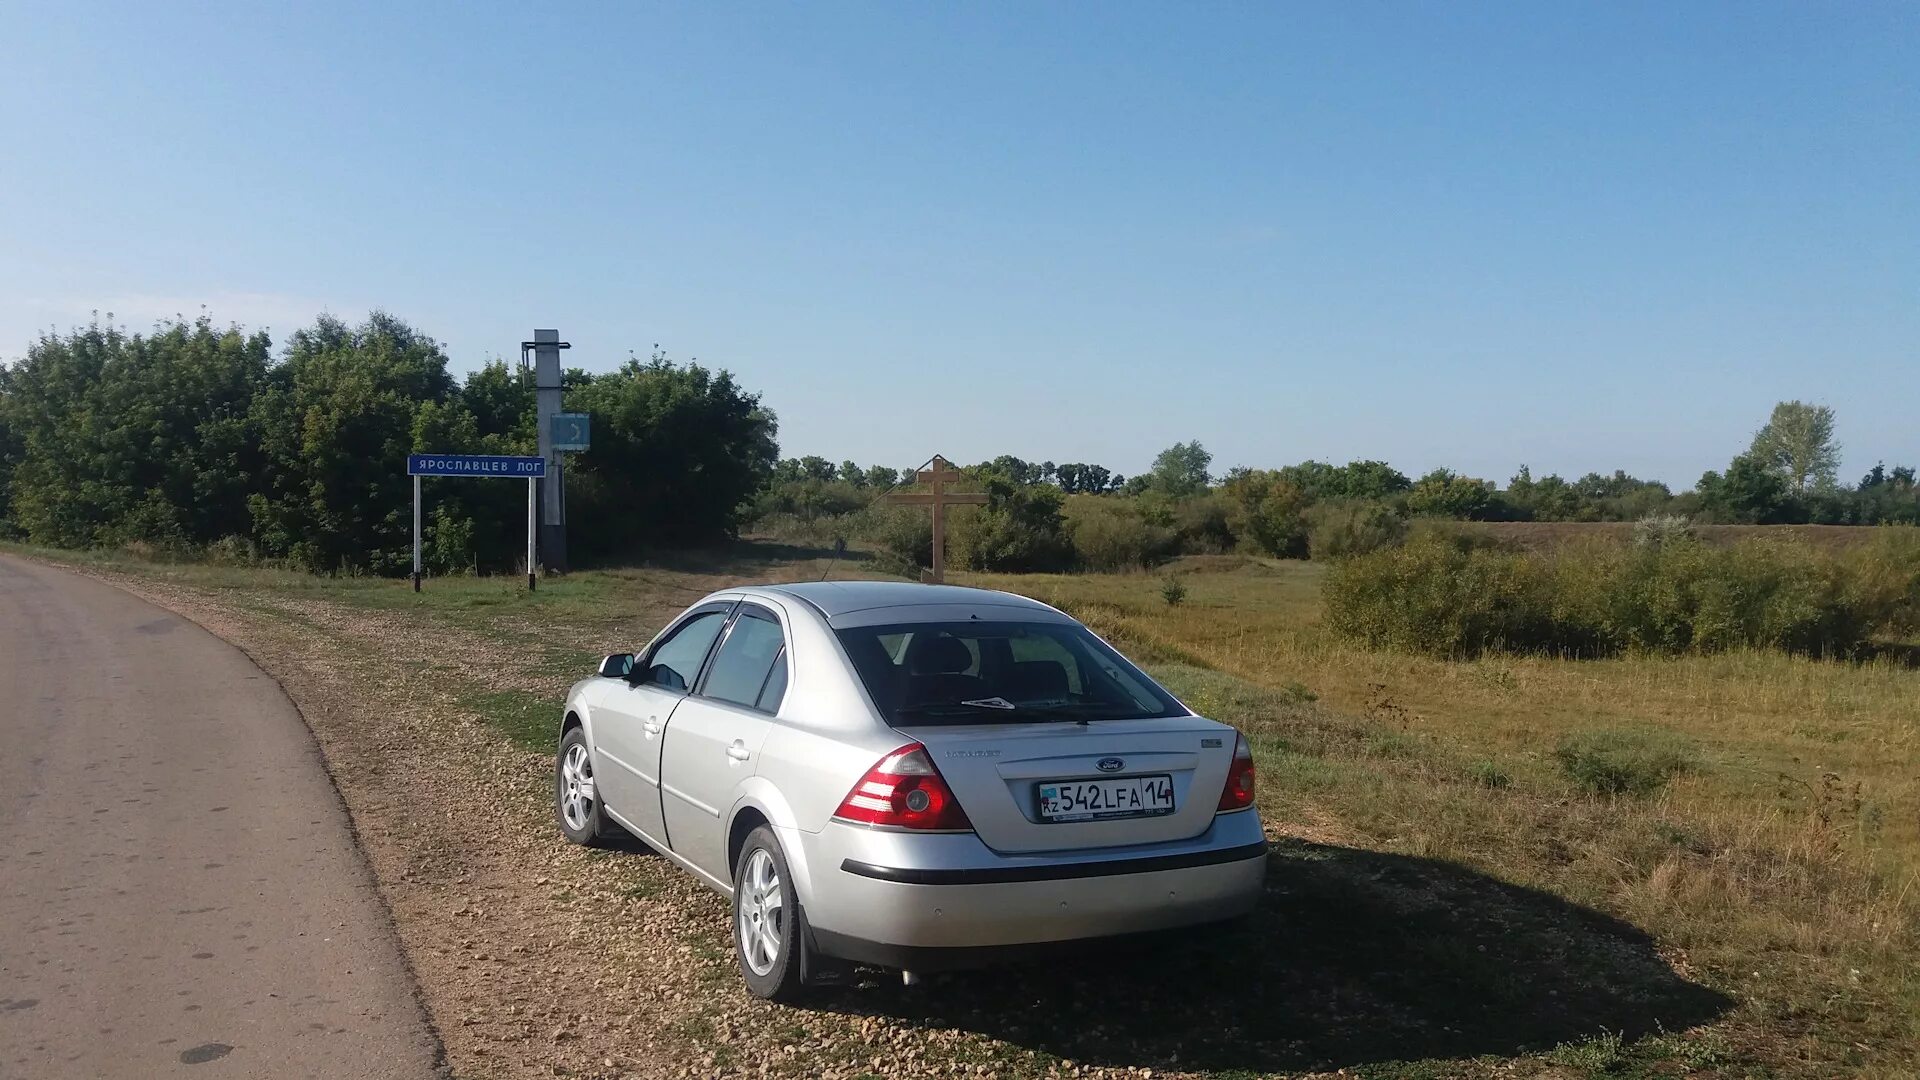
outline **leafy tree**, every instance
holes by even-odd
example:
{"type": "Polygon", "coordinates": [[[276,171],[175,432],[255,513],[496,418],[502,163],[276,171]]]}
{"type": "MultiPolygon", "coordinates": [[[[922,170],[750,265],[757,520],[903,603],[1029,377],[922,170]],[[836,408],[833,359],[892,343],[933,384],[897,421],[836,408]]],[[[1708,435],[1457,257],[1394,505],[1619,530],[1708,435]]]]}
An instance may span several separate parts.
{"type": "Polygon", "coordinates": [[[1775,523],[1792,516],[1786,479],[1778,471],[1751,455],[1741,455],[1732,462],[1724,475],[1711,471],[1704,474],[1696,487],[1702,502],[1702,508],[1716,520],[1727,523],[1775,523]]]}
{"type": "Polygon", "coordinates": [[[1244,543],[1267,555],[1279,557],[1305,557],[1307,553],[1307,525],[1304,513],[1309,501],[1305,492],[1286,478],[1282,471],[1238,468],[1230,473],[1221,488],[1236,510],[1230,519],[1230,528],[1244,543]]]}
{"type": "MultiPolygon", "coordinates": [[[[397,574],[410,566],[411,488],[404,461],[411,450],[445,450],[442,431],[420,433],[436,445],[416,444],[416,423],[425,404],[446,404],[455,392],[442,346],[391,315],[376,311],[354,328],[327,314],[291,337],[284,363],[272,372],[252,411],[269,467],[265,486],[251,501],[255,535],[266,550],[317,572],[367,568],[397,574]]],[[[477,432],[477,420],[467,413],[460,437],[477,432]]],[[[429,415],[430,425],[458,425],[461,421],[429,415]]]]}
{"type": "Polygon", "coordinates": [[[1281,476],[1305,493],[1310,500],[1384,499],[1409,490],[1413,484],[1406,476],[1385,463],[1372,460],[1357,460],[1342,466],[1311,460],[1280,469],[1281,476]]]}
{"type": "Polygon", "coordinates": [[[1446,468],[1437,468],[1422,478],[1414,485],[1407,498],[1407,509],[1412,514],[1468,520],[1480,518],[1491,500],[1491,486],[1484,481],[1459,475],[1446,468]]]}
{"type": "Polygon", "coordinates": [[[262,470],[249,413],[269,361],[270,346],[265,334],[246,335],[234,328],[217,331],[205,315],[194,321],[163,324],[150,335],[127,336],[98,322],[65,336],[43,335],[0,381],[6,400],[0,407],[0,456],[11,464],[5,508],[21,531],[38,542],[69,546],[137,540],[172,546],[197,546],[248,531],[247,497],[262,470]]]}
{"type": "Polygon", "coordinates": [[[1059,464],[1055,469],[1055,476],[1061,489],[1068,494],[1103,494],[1117,487],[1125,479],[1115,476],[1102,466],[1080,463],[1059,464]]]}
{"type": "Polygon", "coordinates": [[[1798,493],[1833,486],[1836,480],[1840,448],[1834,441],[1835,412],[1828,406],[1807,404],[1796,400],[1776,404],[1769,420],[1755,435],[1747,456],[1783,477],[1789,491],[1798,493]]]}
{"type": "Polygon", "coordinates": [[[1101,498],[1089,493],[1066,497],[1063,513],[1078,563],[1084,569],[1107,572],[1150,567],[1165,561],[1175,553],[1178,545],[1173,531],[1147,521],[1137,500],[1101,498]]]}
{"type": "MultiPolygon", "coordinates": [[[[1527,466],[1523,466],[1497,498],[1506,504],[1508,516],[1528,520],[1553,521],[1613,521],[1636,520],[1664,507],[1673,497],[1665,484],[1639,480],[1617,469],[1611,476],[1592,472],[1571,483],[1554,474],[1535,481],[1527,466]]],[[[1490,508],[1485,516],[1496,516],[1490,508]]]]}
{"type": "Polygon", "coordinates": [[[1016,484],[995,471],[981,472],[990,503],[983,507],[960,508],[952,519],[949,547],[955,563],[977,570],[1005,572],[1050,572],[1070,569],[1075,554],[1061,513],[1065,496],[1058,488],[1043,484],[1016,484]]]}
{"type": "Polygon", "coordinates": [[[12,538],[19,529],[12,517],[12,479],[24,451],[23,440],[9,414],[13,396],[9,390],[10,368],[0,363],[0,539],[12,538]]]}
{"type": "Polygon", "coordinates": [[[837,470],[837,476],[840,481],[855,488],[863,488],[867,486],[867,474],[858,464],[851,460],[846,460],[841,463],[837,470]]]}
{"type": "Polygon", "coordinates": [[[899,471],[889,467],[874,465],[866,469],[865,486],[879,490],[885,490],[893,487],[900,483],[901,477],[899,471]]]}
{"type": "MultiPolygon", "coordinates": [[[[475,431],[480,437],[501,439],[502,453],[535,453],[538,443],[536,427],[535,390],[530,377],[512,369],[503,361],[495,359],[468,375],[460,392],[460,401],[475,418],[475,431]]],[[[460,447],[435,447],[453,452],[460,447]]],[[[577,378],[581,373],[575,371],[568,373],[577,378]]]]}
{"type": "MultiPolygon", "coordinates": [[[[584,557],[607,556],[645,547],[702,545],[736,535],[749,500],[772,476],[776,459],[777,420],[756,395],[742,390],[727,371],[714,372],[697,364],[676,365],[658,352],[648,361],[631,360],[614,372],[596,377],[567,394],[567,407],[593,415],[594,448],[575,456],[577,485],[569,490],[570,545],[584,557]]],[[[802,472],[812,479],[831,481],[836,467],[820,458],[802,459],[802,472]]]]}
{"type": "Polygon", "coordinates": [[[1178,498],[1193,495],[1205,490],[1210,482],[1209,469],[1213,456],[1196,440],[1184,443],[1177,443],[1160,452],[1156,457],[1151,468],[1147,486],[1167,496],[1178,498]]]}

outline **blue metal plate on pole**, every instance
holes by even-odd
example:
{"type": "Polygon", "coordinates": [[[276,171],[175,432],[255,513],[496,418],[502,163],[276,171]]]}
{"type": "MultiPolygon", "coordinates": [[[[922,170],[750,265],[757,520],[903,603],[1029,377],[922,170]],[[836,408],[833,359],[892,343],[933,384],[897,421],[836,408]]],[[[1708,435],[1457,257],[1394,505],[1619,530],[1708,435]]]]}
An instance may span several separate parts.
{"type": "Polygon", "coordinates": [[[409,475],[520,479],[543,478],[546,474],[546,460],[540,457],[528,456],[430,454],[409,454],[407,470],[409,475]]]}
{"type": "Polygon", "coordinates": [[[557,451],[584,451],[590,448],[590,413],[556,413],[550,417],[551,447],[557,451]]]}

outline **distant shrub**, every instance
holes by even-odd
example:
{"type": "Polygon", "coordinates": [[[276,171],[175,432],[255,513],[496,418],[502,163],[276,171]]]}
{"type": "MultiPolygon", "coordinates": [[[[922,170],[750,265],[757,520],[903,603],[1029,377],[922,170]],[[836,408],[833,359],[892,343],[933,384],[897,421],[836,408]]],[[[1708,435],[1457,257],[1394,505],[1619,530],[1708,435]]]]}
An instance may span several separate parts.
{"type": "Polygon", "coordinates": [[[1161,593],[1163,600],[1170,606],[1178,606],[1184,602],[1188,594],[1187,586],[1176,576],[1169,575],[1163,579],[1161,593]]]}
{"type": "Polygon", "coordinates": [[[1443,657],[1469,657],[1488,652],[1528,652],[1589,656],[1622,652],[1711,652],[1746,647],[1769,647],[1817,655],[1851,654],[1906,610],[1895,597],[1913,578],[1901,576],[1895,552],[1881,557],[1882,572],[1871,578],[1834,557],[1797,544],[1755,539],[1720,549],[1685,540],[1641,549],[1589,543],[1537,553],[1485,547],[1465,536],[1432,534],[1413,537],[1405,546],[1353,558],[1338,564],[1325,582],[1326,625],[1343,636],[1373,646],[1443,657]]]}
{"type": "Polygon", "coordinates": [[[252,566],[260,564],[261,559],[258,547],[250,538],[237,535],[228,535],[207,546],[204,552],[204,559],[211,564],[221,566],[252,566]]]}
{"type": "Polygon", "coordinates": [[[1589,792],[1606,795],[1644,795],[1658,790],[1676,775],[1696,769],[1699,761],[1690,747],[1676,741],[1631,732],[1603,731],[1571,735],[1556,748],[1554,755],[1568,779],[1589,792]]]}
{"type": "Polygon", "coordinates": [[[1646,549],[1664,547],[1675,543],[1690,542],[1697,538],[1690,518],[1681,514],[1656,514],[1642,516],[1635,522],[1632,532],[1632,542],[1635,547],[1646,549]]]}
{"type": "Polygon", "coordinates": [[[755,497],[753,506],[754,516],[758,518],[786,515],[809,521],[817,518],[842,516],[862,509],[871,501],[873,492],[843,481],[824,481],[816,478],[804,477],[799,479],[769,485],[755,497]]]}
{"type": "Polygon", "coordinates": [[[1234,528],[1235,506],[1224,494],[1214,492],[1178,500],[1171,508],[1174,529],[1178,538],[1180,551],[1187,554],[1220,554],[1232,551],[1240,539],[1234,528]]]}
{"type": "Polygon", "coordinates": [[[1877,529],[1872,540],[1850,551],[1843,557],[1851,576],[1849,585],[1857,601],[1886,634],[1908,640],[1920,635],[1920,526],[1888,526],[1877,529]]]}
{"type": "Polygon", "coordinates": [[[914,570],[930,566],[932,555],[932,531],[930,514],[917,507],[887,505],[874,507],[868,513],[869,538],[878,545],[889,563],[896,568],[914,570]]]}
{"type": "Polygon", "coordinates": [[[1401,548],[1378,551],[1338,563],[1327,578],[1323,593],[1326,623],[1334,632],[1367,645],[1443,657],[1462,657],[1499,649],[1526,650],[1549,638],[1540,565],[1515,556],[1482,550],[1466,550],[1438,536],[1428,536],[1401,548]]]}
{"type": "Polygon", "coordinates": [[[1149,522],[1132,501],[1092,495],[1068,496],[1063,509],[1067,532],[1079,564],[1084,569],[1108,572],[1147,568],[1157,565],[1172,557],[1176,544],[1175,534],[1171,529],[1149,522]]]}
{"type": "Polygon", "coordinates": [[[1074,555],[1061,512],[1064,495],[1052,485],[1019,486],[994,477],[986,480],[990,503],[980,507],[962,507],[951,515],[946,547],[952,564],[976,570],[1019,573],[1064,571],[1072,568],[1074,555]]]}
{"type": "Polygon", "coordinates": [[[1266,555],[1285,558],[1300,558],[1308,555],[1308,534],[1305,513],[1309,498],[1304,489],[1274,470],[1235,469],[1222,486],[1222,494],[1230,506],[1229,525],[1241,545],[1266,555]]]}
{"type": "Polygon", "coordinates": [[[1364,554],[1399,545],[1408,536],[1407,518],[1387,505],[1375,502],[1345,502],[1320,504],[1310,507],[1305,514],[1308,550],[1311,558],[1318,560],[1336,559],[1364,554]]]}

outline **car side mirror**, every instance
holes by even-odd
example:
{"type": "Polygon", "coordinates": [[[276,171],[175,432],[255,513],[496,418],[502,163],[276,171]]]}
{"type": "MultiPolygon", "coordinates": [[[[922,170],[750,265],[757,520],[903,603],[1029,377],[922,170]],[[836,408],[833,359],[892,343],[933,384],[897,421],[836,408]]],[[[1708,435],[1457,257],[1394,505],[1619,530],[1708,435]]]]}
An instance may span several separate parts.
{"type": "Polygon", "coordinates": [[[605,655],[599,666],[598,673],[601,677],[619,678],[625,678],[631,670],[634,662],[634,656],[631,652],[605,655]]]}

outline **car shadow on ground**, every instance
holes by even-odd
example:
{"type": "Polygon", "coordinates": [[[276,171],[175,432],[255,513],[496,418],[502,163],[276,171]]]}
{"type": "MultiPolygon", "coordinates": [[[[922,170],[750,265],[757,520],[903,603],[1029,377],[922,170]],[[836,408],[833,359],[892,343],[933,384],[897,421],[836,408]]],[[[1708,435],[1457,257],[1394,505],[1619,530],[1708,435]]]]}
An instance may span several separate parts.
{"type": "Polygon", "coordinates": [[[921,1026],[970,1030],[1082,1063],[1166,1069],[1281,1071],[1326,1070],[1392,1061],[1520,1054],[1609,1032],[1632,1038],[1659,1031],[1676,1032],[1717,1018],[1732,1006],[1730,998],[1682,978],[1660,959],[1649,936],[1620,920],[1447,863],[1340,847],[1283,841],[1271,851],[1266,899],[1249,920],[1223,928],[1077,950],[1042,963],[937,976],[912,991],[881,979],[826,992],[819,1005],[835,1011],[887,1015],[921,1026]]]}

